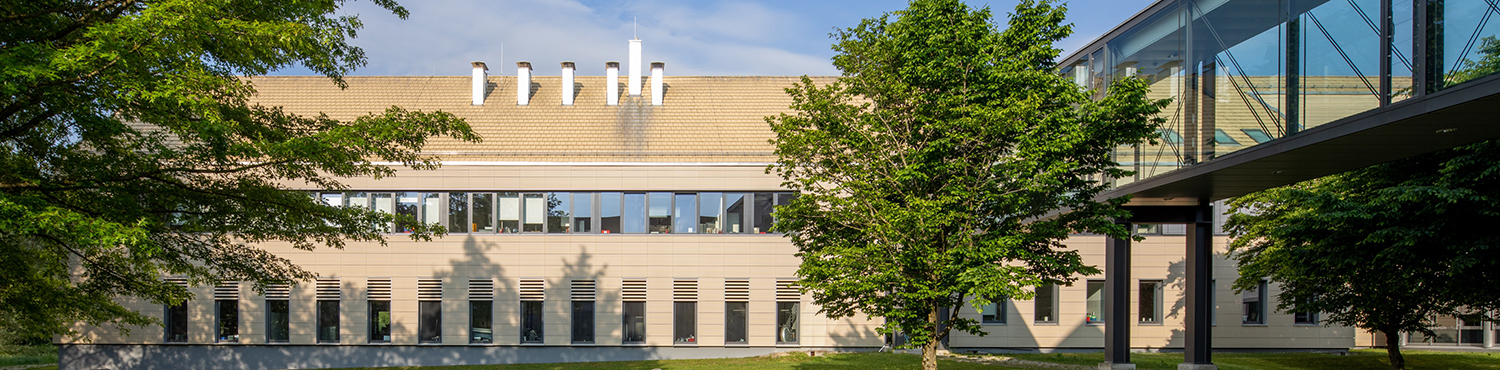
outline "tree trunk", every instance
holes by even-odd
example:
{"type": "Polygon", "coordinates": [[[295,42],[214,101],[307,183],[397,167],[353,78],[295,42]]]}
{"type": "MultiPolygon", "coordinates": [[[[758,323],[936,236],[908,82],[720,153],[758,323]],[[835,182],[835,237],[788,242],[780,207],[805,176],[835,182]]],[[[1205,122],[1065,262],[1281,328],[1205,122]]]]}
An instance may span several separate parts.
{"type": "MultiPolygon", "coordinates": [[[[937,370],[937,351],[940,343],[936,335],[932,335],[930,339],[922,346],[922,370],[937,370]]],[[[937,328],[939,317],[938,310],[935,306],[929,313],[929,325],[935,329],[937,328]]]]}
{"type": "Polygon", "coordinates": [[[1386,346],[1390,363],[1393,370],[1405,370],[1405,365],[1404,358],[1400,352],[1400,341],[1398,337],[1400,331],[1396,330],[1382,330],[1382,332],[1386,338],[1386,346]]]}

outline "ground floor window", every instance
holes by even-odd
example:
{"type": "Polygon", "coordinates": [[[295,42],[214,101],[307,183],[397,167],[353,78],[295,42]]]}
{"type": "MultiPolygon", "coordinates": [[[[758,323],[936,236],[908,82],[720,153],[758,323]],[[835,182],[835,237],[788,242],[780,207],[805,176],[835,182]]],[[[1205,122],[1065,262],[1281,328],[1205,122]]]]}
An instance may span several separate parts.
{"type": "Polygon", "coordinates": [[[572,301],[572,332],[571,341],[574,343],[593,343],[595,330],[595,301],[572,301]]]}
{"type": "Polygon", "coordinates": [[[1057,304],[1056,295],[1057,289],[1057,285],[1041,285],[1036,288],[1036,293],[1033,301],[1035,306],[1034,315],[1034,321],[1038,323],[1057,323],[1057,314],[1056,310],[1057,304]]]}
{"type": "Polygon", "coordinates": [[[1319,320],[1318,313],[1296,312],[1294,315],[1294,324],[1301,325],[1314,325],[1319,324],[1319,320]]]}
{"type": "Polygon", "coordinates": [[[285,343],[289,342],[289,313],[290,309],[288,300],[267,300],[266,317],[267,315],[267,342],[272,343],[285,343]]]}
{"type": "Polygon", "coordinates": [[[493,343],[493,323],[492,319],[493,311],[493,305],[492,301],[470,301],[470,328],[469,343],[493,343]]]}
{"type": "Polygon", "coordinates": [[[325,343],[335,343],[340,340],[339,325],[340,320],[339,305],[339,301],[333,300],[319,300],[317,303],[317,341],[325,343]]]}
{"type": "Polygon", "coordinates": [[[1105,322],[1104,308],[1105,282],[1101,280],[1091,280],[1086,282],[1086,289],[1087,293],[1086,300],[1086,323],[1101,323],[1105,322]]]}
{"type": "Polygon", "coordinates": [[[216,326],[216,342],[235,343],[239,342],[239,305],[237,300],[217,300],[215,303],[217,325],[216,326]]]}
{"type": "Polygon", "coordinates": [[[1161,324],[1161,296],[1162,282],[1159,280],[1143,280],[1139,282],[1138,291],[1138,323],[1143,324],[1161,324]]]}
{"type": "Polygon", "coordinates": [[[187,334],[188,318],[186,301],[175,305],[169,305],[165,306],[164,320],[165,342],[172,343],[187,343],[187,334]]]}
{"type": "Polygon", "coordinates": [[[798,342],[799,338],[799,326],[800,306],[800,302],[777,302],[777,311],[776,342],[780,344],[794,344],[798,342]]]}
{"type": "Polygon", "coordinates": [[[981,308],[981,323],[986,324],[1005,324],[1006,322],[1007,312],[1005,299],[996,299],[981,308]]]}
{"type": "Polygon", "coordinates": [[[441,332],[441,301],[419,301],[419,314],[418,337],[419,343],[442,343],[441,332]]]}
{"type": "Polygon", "coordinates": [[[384,300],[368,300],[369,314],[369,343],[389,343],[391,340],[391,328],[392,322],[390,301],[384,300]]]}
{"type": "Polygon", "coordinates": [[[645,302],[623,302],[623,342],[628,343],[640,343],[644,342],[645,336],[645,302]]]}
{"type": "Polygon", "coordinates": [[[748,311],[746,302],[726,302],[725,335],[725,344],[747,344],[748,311]]]}
{"type": "Polygon", "coordinates": [[[1242,323],[1246,325],[1261,325],[1265,324],[1266,293],[1267,283],[1262,280],[1257,286],[1242,293],[1242,323]]]}
{"type": "Polygon", "coordinates": [[[521,343],[542,343],[544,337],[542,301],[523,301],[521,304],[521,343]]]}
{"type": "Polygon", "coordinates": [[[697,344],[696,337],[696,302],[674,302],[674,343],[683,344],[697,344]]]}

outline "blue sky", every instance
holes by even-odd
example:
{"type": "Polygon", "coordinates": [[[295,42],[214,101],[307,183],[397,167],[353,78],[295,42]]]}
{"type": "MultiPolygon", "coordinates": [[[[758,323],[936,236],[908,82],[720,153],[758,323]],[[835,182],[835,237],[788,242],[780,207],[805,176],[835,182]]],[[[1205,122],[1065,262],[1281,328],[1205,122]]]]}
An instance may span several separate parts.
{"type": "MultiPolygon", "coordinates": [[[[604,61],[624,61],[632,31],[642,39],[644,62],[665,61],[668,75],[835,75],[839,72],[830,64],[830,31],[855,25],[862,19],[905,8],[905,0],[707,0],[685,1],[655,0],[615,1],[593,0],[409,0],[401,2],[412,14],[404,21],[366,1],[345,3],[344,13],[357,14],[366,26],[352,43],[364,49],[369,63],[353,75],[468,75],[470,60],[487,61],[493,74],[515,75],[515,61],[531,61],[538,75],[558,75],[561,61],[576,61],[580,75],[602,75],[604,61]]],[[[1059,44],[1067,53],[1080,47],[1151,4],[1154,0],[1076,0],[1069,3],[1069,20],[1075,24],[1075,35],[1059,44]]],[[[973,6],[989,5],[1002,25],[1017,1],[965,1],[973,6]]],[[[305,69],[295,68],[275,73],[285,75],[309,74],[305,69]]]]}

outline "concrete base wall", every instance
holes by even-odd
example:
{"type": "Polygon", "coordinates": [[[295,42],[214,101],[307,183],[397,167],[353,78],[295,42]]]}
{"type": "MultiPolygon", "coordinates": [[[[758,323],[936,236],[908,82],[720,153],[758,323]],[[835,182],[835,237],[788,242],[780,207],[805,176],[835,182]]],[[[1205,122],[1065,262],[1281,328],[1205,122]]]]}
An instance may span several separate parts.
{"type": "Polygon", "coordinates": [[[133,370],[230,369],[253,370],[404,366],[434,366],[533,363],[621,361],[636,361],[748,357],[788,351],[872,351],[878,348],[745,347],[643,347],[515,346],[424,346],[382,345],[360,346],[333,345],[116,345],[69,344],[60,346],[60,370],[90,369],[133,370]]]}

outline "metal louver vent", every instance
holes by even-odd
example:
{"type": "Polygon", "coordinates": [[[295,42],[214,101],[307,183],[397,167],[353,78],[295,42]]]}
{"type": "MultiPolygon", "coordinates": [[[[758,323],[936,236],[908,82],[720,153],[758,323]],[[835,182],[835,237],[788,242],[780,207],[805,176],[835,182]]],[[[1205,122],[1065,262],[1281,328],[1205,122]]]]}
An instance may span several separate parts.
{"type": "Polygon", "coordinates": [[[647,295],[647,286],[646,279],[623,279],[622,286],[622,301],[646,301],[647,295]]]}
{"type": "Polygon", "coordinates": [[[595,279],[573,279],[571,282],[571,301],[592,301],[596,300],[597,286],[595,279]]]}
{"type": "Polygon", "coordinates": [[[698,281],[695,279],[675,279],[673,283],[673,301],[698,301],[698,281]]]}
{"type": "Polygon", "coordinates": [[[369,278],[367,285],[367,299],[372,300],[390,300],[392,286],[390,278],[369,278]]]}
{"type": "Polygon", "coordinates": [[[493,300],[494,296],[494,281],[491,279],[470,279],[468,288],[469,300],[493,300]]]}
{"type": "Polygon", "coordinates": [[[188,283],[186,278],[178,277],[170,277],[162,279],[167,283],[176,284],[184,288],[188,288],[188,283]]]}
{"type": "Polygon", "coordinates": [[[545,301],[545,284],[543,279],[520,279],[520,301],[545,301]]]}
{"type": "Polygon", "coordinates": [[[800,301],[801,298],[800,287],[797,283],[797,279],[777,279],[776,286],[776,301],[800,301]]]}
{"type": "Polygon", "coordinates": [[[442,280],[440,279],[418,279],[418,301],[438,301],[442,300],[443,293],[442,280]]]}
{"type": "Polygon", "coordinates": [[[285,300],[290,298],[290,286],[286,284],[274,284],[266,286],[264,295],[267,300],[285,300]]]}
{"type": "Polygon", "coordinates": [[[750,297],[749,279],[726,279],[724,291],[725,291],[725,301],[734,302],[744,302],[749,301],[750,297]]]}
{"type": "Polygon", "coordinates": [[[341,299],[340,279],[335,277],[330,278],[318,278],[316,282],[316,298],[319,300],[337,300],[341,299]]]}
{"type": "Polygon", "coordinates": [[[234,300],[239,298],[239,284],[236,282],[225,282],[227,283],[222,283],[215,286],[213,295],[215,300],[234,300]]]}

